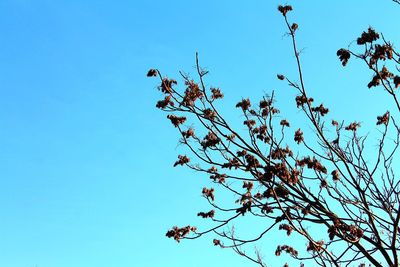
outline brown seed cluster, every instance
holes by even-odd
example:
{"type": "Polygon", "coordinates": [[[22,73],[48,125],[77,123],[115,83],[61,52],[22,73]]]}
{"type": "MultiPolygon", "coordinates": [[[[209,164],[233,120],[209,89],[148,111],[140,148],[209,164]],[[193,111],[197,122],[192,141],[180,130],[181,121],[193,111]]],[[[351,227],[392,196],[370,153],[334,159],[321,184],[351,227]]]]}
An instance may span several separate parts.
{"type": "Polygon", "coordinates": [[[378,74],[374,75],[372,79],[368,84],[368,88],[375,87],[381,84],[381,80],[387,80],[391,78],[393,78],[394,74],[389,71],[384,65],[381,70],[378,74]]]}
{"type": "Polygon", "coordinates": [[[201,147],[202,145],[203,149],[206,149],[211,147],[215,147],[218,143],[219,144],[221,140],[220,139],[217,135],[212,132],[209,132],[204,138],[201,143],[201,147]]]}
{"type": "Polygon", "coordinates": [[[150,69],[147,73],[147,77],[156,77],[157,75],[157,70],[153,69],[150,69]]]}
{"type": "Polygon", "coordinates": [[[266,143],[269,143],[270,141],[270,137],[268,135],[268,131],[267,133],[268,127],[264,124],[263,124],[258,127],[255,127],[252,131],[256,136],[256,138],[266,143]]]}
{"type": "Polygon", "coordinates": [[[288,146],[285,148],[281,148],[279,147],[271,151],[270,155],[272,159],[276,160],[277,159],[285,159],[288,155],[289,157],[293,156],[293,153],[288,146]]]}
{"type": "Polygon", "coordinates": [[[243,111],[247,111],[251,105],[251,103],[249,99],[243,99],[235,105],[237,106],[235,107],[240,108],[238,107],[242,108],[243,111]]]}
{"type": "Polygon", "coordinates": [[[282,198],[286,198],[289,196],[289,192],[284,186],[280,185],[279,185],[274,188],[269,188],[265,191],[263,192],[263,196],[266,198],[275,198],[274,193],[275,193],[277,197],[282,198]]]}
{"type": "Polygon", "coordinates": [[[354,241],[358,240],[364,236],[364,231],[360,228],[355,225],[349,225],[336,218],[335,220],[334,218],[334,224],[329,227],[328,232],[330,240],[333,240],[335,236],[339,234],[340,233],[350,239],[354,240],[354,241]]]}
{"type": "Polygon", "coordinates": [[[227,177],[227,175],[225,174],[216,173],[212,175],[211,174],[210,179],[211,179],[215,182],[222,183],[224,183],[227,177]]]}
{"type": "Polygon", "coordinates": [[[248,193],[249,192],[251,191],[253,187],[253,183],[252,182],[248,182],[244,181],[243,184],[243,186],[242,187],[247,189],[248,193]]]}
{"type": "Polygon", "coordinates": [[[242,215],[245,215],[245,213],[251,211],[251,203],[252,205],[251,201],[250,201],[243,203],[241,207],[237,209],[236,208],[236,213],[238,213],[242,215]]]}
{"type": "Polygon", "coordinates": [[[302,133],[301,129],[298,129],[295,133],[294,137],[294,141],[298,142],[296,143],[298,144],[302,143],[304,140],[303,131],[302,133]]]}
{"type": "Polygon", "coordinates": [[[284,127],[290,127],[290,126],[289,122],[285,119],[284,119],[280,121],[280,125],[284,127]]]}
{"type": "Polygon", "coordinates": [[[186,81],[185,84],[187,87],[184,94],[183,99],[181,104],[184,106],[190,106],[190,107],[194,106],[195,101],[198,99],[203,97],[203,93],[199,87],[199,85],[192,80],[190,81],[186,81]]]}
{"type": "Polygon", "coordinates": [[[293,227],[287,224],[280,224],[279,226],[279,230],[285,230],[288,237],[289,235],[290,237],[291,232],[292,234],[293,228],[293,227]]]}
{"type": "Polygon", "coordinates": [[[322,116],[325,116],[329,111],[329,109],[324,107],[323,104],[320,104],[320,105],[316,107],[312,107],[311,110],[314,112],[318,113],[322,116]]]}
{"type": "Polygon", "coordinates": [[[264,206],[263,204],[262,213],[263,211],[266,215],[267,214],[273,213],[273,208],[270,206],[266,204],[264,206]]]}
{"type": "Polygon", "coordinates": [[[278,10],[281,14],[282,13],[283,16],[286,16],[287,12],[288,12],[293,10],[292,6],[288,5],[283,6],[281,5],[278,6],[278,10]]]}
{"type": "Polygon", "coordinates": [[[262,166],[261,165],[256,157],[250,154],[244,155],[246,164],[245,169],[247,171],[253,170],[258,168],[262,166]]]}
{"type": "Polygon", "coordinates": [[[296,96],[296,99],[295,97],[297,107],[300,107],[306,104],[307,103],[311,104],[314,100],[313,98],[307,98],[307,97],[303,95],[298,95],[300,96],[296,96]]]}
{"type": "Polygon", "coordinates": [[[327,173],[327,169],[315,158],[305,157],[304,158],[300,160],[296,160],[296,165],[302,167],[307,166],[307,168],[312,169],[313,169],[318,172],[321,172],[325,174],[327,173]]]}
{"type": "Polygon", "coordinates": [[[214,112],[212,109],[208,108],[204,110],[203,113],[205,118],[209,120],[215,120],[216,116],[215,110],[214,112]]]}
{"type": "Polygon", "coordinates": [[[182,131],[182,135],[185,139],[189,139],[191,136],[192,138],[195,137],[195,133],[193,128],[190,128],[186,131],[182,131]]]}
{"type": "Polygon", "coordinates": [[[347,127],[346,125],[345,130],[352,131],[354,132],[358,130],[357,129],[361,126],[359,122],[354,122],[350,123],[347,127]]]}
{"type": "MultiPolygon", "coordinates": [[[[263,181],[271,181],[274,176],[278,177],[284,181],[290,184],[295,184],[298,182],[300,175],[300,171],[296,169],[292,169],[291,171],[287,168],[286,164],[282,162],[283,163],[278,163],[274,165],[268,165],[264,167],[264,174],[260,173],[259,177],[257,178],[263,181]]],[[[269,197],[273,195],[271,195],[264,195],[264,197],[269,197]]],[[[272,193],[272,190],[271,192],[268,193],[272,193]]]]}
{"type": "Polygon", "coordinates": [[[252,119],[248,119],[250,120],[246,120],[242,123],[245,125],[249,128],[252,128],[256,123],[256,121],[252,119]]]}
{"type": "Polygon", "coordinates": [[[374,41],[378,40],[380,37],[378,33],[372,28],[370,27],[367,32],[364,31],[361,36],[357,40],[357,44],[360,45],[364,45],[368,43],[372,43],[374,41]]]}
{"type": "Polygon", "coordinates": [[[285,78],[285,76],[281,74],[277,74],[277,78],[280,80],[284,80],[285,78]]]}
{"type": "Polygon", "coordinates": [[[331,173],[333,181],[339,181],[340,179],[340,174],[339,170],[333,170],[331,173]]]}
{"type": "Polygon", "coordinates": [[[229,170],[233,169],[231,168],[238,169],[241,165],[240,161],[236,158],[231,158],[233,159],[229,159],[229,161],[223,164],[222,167],[223,168],[228,168],[229,170]]]}
{"type": "Polygon", "coordinates": [[[374,47],[373,52],[370,57],[370,59],[369,63],[371,66],[375,64],[380,60],[381,60],[385,61],[386,59],[391,60],[393,59],[393,47],[389,44],[382,45],[378,44],[377,43],[374,47]]]}
{"type": "Polygon", "coordinates": [[[168,115],[167,117],[175,127],[177,127],[182,124],[186,121],[186,117],[180,116],[182,117],[180,117],[173,115],[168,115]]]}
{"type": "Polygon", "coordinates": [[[213,202],[215,199],[214,192],[214,188],[211,188],[209,189],[205,187],[202,190],[202,194],[207,198],[211,199],[213,202]]]}
{"type": "Polygon", "coordinates": [[[380,85],[380,79],[379,75],[374,75],[376,76],[373,76],[372,80],[369,82],[367,86],[368,86],[368,88],[376,87],[376,86],[380,85]]]}
{"type": "Polygon", "coordinates": [[[220,90],[219,88],[211,88],[211,91],[212,93],[211,97],[213,100],[218,99],[222,99],[224,96],[220,90]]]}
{"type": "Polygon", "coordinates": [[[176,226],[175,226],[165,234],[169,238],[173,238],[175,241],[180,242],[180,240],[190,233],[190,231],[194,232],[197,230],[196,227],[187,226],[185,227],[180,228],[176,226]]]}
{"type": "Polygon", "coordinates": [[[222,246],[221,241],[218,239],[213,239],[213,242],[214,246],[222,246]]]}
{"type": "Polygon", "coordinates": [[[163,78],[163,79],[160,86],[158,87],[163,93],[170,94],[174,91],[173,90],[172,86],[177,84],[177,81],[173,79],[163,78]]]}
{"type": "Polygon", "coordinates": [[[382,116],[377,116],[377,123],[375,124],[380,125],[382,124],[387,125],[389,122],[390,115],[389,112],[384,113],[382,116]]]}
{"type": "Polygon", "coordinates": [[[162,100],[159,100],[156,105],[157,108],[163,109],[167,107],[168,105],[173,106],[174,106],[174,103],[175,102],[171,101],[171,97],[172,96],[168,95],[162,100]]]}
{"type": "Polygon", "coordinates": [[[395,88],[398,88],[400,85],[400,76],[396,76],[393,78],[393,82],[395,86],[395,88]]]}
{"type": "Polygon", "coordinates": [[[203,218],[205,219],[208,218],[214,218],[215,212],[216,211],[212,210],[208,212],[200,212],[196,215],[203,218]]]}
{"type": "Polygon", "coordinates": [[[324,243],[324,241],[320,240],[322,241],[312,242],[311,241],[308,243],[307,250],[307,251],[318,252],[321,250],[324,243]]]}
{"type": "Polygon", "coordinates": [[[291,255],[296,257],[297,255],[298,257],[298,251],[296,251],[293,247],[286,245],[282,245],[278,246],[275,252],[276,257],[277,256],[280,256],[282,252],[285,252],[291,255]]]}
{"type": "Polygon", "coordinates": [[[342,63],[343,66],[346,66],[351,55],[349,51],[346,49],[342,49],[344,48],[337,50],[337,55],[342,63]]]}
{"type": "Polygon", "coordinates": [[[183,155],[179,155],[178,158],[179,159],[175,162],[173,166],[175,167],[179,165],[183,166],[184,165],[190,162],[190,160],[187,156],[183,155]]]}
{"type": "Polygon", "coordinates": [[[379,74],[380,78],[383,80],[388,80],[388,79],[393,77],[393,73],[392,73],[384,66],[383,66],[379,74]]]}

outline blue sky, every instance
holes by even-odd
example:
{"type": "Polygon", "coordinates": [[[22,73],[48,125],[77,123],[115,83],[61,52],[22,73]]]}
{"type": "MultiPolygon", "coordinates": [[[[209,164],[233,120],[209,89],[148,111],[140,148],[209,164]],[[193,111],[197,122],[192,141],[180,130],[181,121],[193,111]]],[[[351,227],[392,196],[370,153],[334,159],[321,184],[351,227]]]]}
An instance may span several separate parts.
{"type": "MultiPolygon", "coordinates": [[[[171,225],[185,225],[196,220],[196,212],[206,206],[200,195],[202,185],[208,185],[207,179],[186,170],[171,168],[180,149],[177,143],[177,134],[165,119],[165,115],[154,108],[160,96],[156,89],[156,81],[144,77],[149,68],[156,67],[171,77],[178,77],[178,69],[194,73],[194,55],[198,50],[202,64],[210,71],[207,84],[220,87],[227,97],[223,109],[231,119],[239,119],[239,112],[232,112],[235,101],[243,97],[258,98],[276,88],[280,105],[291,115],[297,115],[290,107],[294,104],[289,89],[275,78],[276,72],[295,76],[294,61],[282,18],[277,11],[278,1],[161,1],[90,1],[0,0],[0,266],[15,267],[71,267],[104,266],[129,267],[134,266],[151,267],[208,266],[253,266],[232,252],[212,247],[210,237],[177,245],[163,236],[171,225]]],[[[354,1],[292,1],[295,11],[290,16],[299,26],[298,36],[309,90],[313,96],[328,105],[335,115],[365,122],[386,110],[388,99],[379,89],[369,90],[365,87],[371,76],[360,63],[351,61],[347,69],[342,69],[335,55],[337,49],[348,44],[370,25],[385,33],[387,38],[398,43],[398,8],[390,1],[354,1]]],[[[264,246],[265,255],[272,255],[275,248],[264,246]]],[[[286,262],[271,258],[276,265],[286,262]]]]}

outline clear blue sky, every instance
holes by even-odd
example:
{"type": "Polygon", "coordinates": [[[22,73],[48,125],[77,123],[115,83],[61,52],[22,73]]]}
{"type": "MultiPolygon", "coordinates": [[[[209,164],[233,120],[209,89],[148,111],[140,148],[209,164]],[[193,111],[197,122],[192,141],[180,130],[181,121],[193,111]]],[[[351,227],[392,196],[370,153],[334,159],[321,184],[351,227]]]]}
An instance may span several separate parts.
{"type": "MultiPolygon", "coordinates": [[[[282,18],[276,10],[279,1],[162,1],[108,1],[0,0],[0,266],[11,267],[153,267],[208,266],[253,266],[231,252],[210,246],[212,237],[179,244],[165,238],[164,234],[170,226],[197,222],[195,214],[206,206],[199,193],[203,185],[208,185],[208,179],[181,169],[173,169],[172,165],[179,151],[176,133],[154,105],[160,96],[156,89],[156,81],[144,77],[149,67],[156,67],[172,77],[178,77],[178,70],[194,71],[194,54],[198,50],[203,65],[210,70],[209,84],[221,87],[227,97],[227,107],[242,97],[258,97],[275,88],[283,108],[294,104],[285,85],[276,81],[275,73],[295,74],[293,59],[282,18]]],[[[331,108],[337,116],[366,121],[385,111],[387,98],[379,89],[367,90],[366,85],[371,75],[358,63],[352,61],[347,69],[342,69],[335,55],[337,49],[348,44],[370,25],[385,33],[388,38],[398,43],[399,9],[389,0],[341,1],[290,1],[296,10],[289,16],[300,25],[298,33],[310,93],[331,108]]],[[[268,259],[276,247],[263,246],[268,259]]],[[[276,266],[283,264],[286,259],[274,260],[276,266]]],[[[229,116],[234,119],[240,116],[232,111],[229,116]]]]}

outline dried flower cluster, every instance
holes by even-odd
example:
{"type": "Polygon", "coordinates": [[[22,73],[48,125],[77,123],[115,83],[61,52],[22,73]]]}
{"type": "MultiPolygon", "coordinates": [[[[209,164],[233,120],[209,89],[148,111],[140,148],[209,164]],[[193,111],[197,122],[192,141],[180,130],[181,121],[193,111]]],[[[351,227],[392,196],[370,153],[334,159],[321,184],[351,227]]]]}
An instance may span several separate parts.
{"type": "Polygon", "coordinates": [[[191,232],[196,232],[197,229],[194,227],[188,226],[180,228],[176,226],[174,227],[166,233],[166,235],[167,237],[172,238],[178,242],[183,238],[186,236],[191,232]]]}

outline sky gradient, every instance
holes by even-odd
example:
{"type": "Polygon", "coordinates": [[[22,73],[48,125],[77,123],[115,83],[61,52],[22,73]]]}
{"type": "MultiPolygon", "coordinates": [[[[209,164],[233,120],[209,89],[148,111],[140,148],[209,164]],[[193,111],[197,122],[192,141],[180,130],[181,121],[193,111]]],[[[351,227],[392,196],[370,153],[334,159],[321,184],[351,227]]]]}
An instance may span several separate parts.
{"type": "MultiPolygon", "coordinates": [[[[226,96],[223,112],[233,120],[241,118],[233,106],[242,97],[258,98],[276,88],[281,109],[287,109],[288,118],[297,115],[289,88],[276,80],[276,72],[295,77],[294,60],[282,17],[276,9],[280,1],[161,1],[90,1],[0,0],[0,266],[15,267],[151,267],[210,266],[254,266],[231,251],[211,247],[212,236],[179,244],[164,237],[166,230],[173,225],[184,225],[199,221],[196,217],[197,211],[208,208],[201,196],[201,188],[209,183],[207,178],[182,169],[173,169],[172,165],[180,151],[177,133],[154,104],[161,97],[156,88],[157,80],[145,78],[148,68],[159,68],[166,76],[178,78],[179,69],[194,74],[194,54],[199,51],[201,64],[209,70],[208,85],[220,87],[226,96]]],[[[388,97],[379,89],[368,90],[366,86],[372,75],[358,62],[351,62],[344,70],[336,56],[337,48],[345,47],[370,25],[384,33],[386,38],[398,44],[399,8],[388,0],[342,1],[291,1],[295,11],[290,14],[291,21],[299,23],[298,37],[308,88],[312,95],[331,109],[335,117],[366,122],[387,110],[388,97]]],[[[276,247],[263,246],[267,260],[276,247]]],[[[280,267],[286,259],[270,259],[280,267]]]]}

